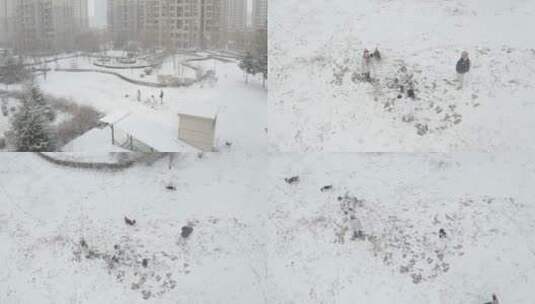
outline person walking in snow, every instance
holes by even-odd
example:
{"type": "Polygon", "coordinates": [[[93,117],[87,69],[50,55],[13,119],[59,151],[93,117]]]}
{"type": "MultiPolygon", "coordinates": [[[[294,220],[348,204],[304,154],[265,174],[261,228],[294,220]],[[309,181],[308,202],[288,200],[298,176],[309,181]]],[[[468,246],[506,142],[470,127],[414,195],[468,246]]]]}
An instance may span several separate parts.
{"type": "Polygon", "coordinates": [[[163,90],[161,90],[160,95],[161,104],[163,104],[164,93],[163,90]]]}
{"type": "Polygon", "coordinates": [[[352,231],[352,240],[358,239],[362,239],[364,238],[364,234],[362,230],[362,226],[360,222],[356,216],[355,215],[351,215],[350,218],[350,223],[352,231]]]}
{"type": "Polygon", "coordinates": [[[140,102],[141,100],[141,92],[138,88],[137,93],[137,101],[140,102]]]}
{"type": "Polygon", "coordinates": [[[456,69],[458,78],[459,85],[459,89],[463,88],[464,84],[464,82],[465,74],[469,72],[470,68],[470,60],[468,56],[468,52],[464,51],[461,53],[461,57],[458,61],[456,65],[456,69]]]}
{"type": "Polygon", "coordinates": [[[371,74],[372,66],[371,57],[368,49],[365,49],[363,53],[361,67],[362,65],[362,73],[365,80],[366,81],[371,82],[371,74]]]}

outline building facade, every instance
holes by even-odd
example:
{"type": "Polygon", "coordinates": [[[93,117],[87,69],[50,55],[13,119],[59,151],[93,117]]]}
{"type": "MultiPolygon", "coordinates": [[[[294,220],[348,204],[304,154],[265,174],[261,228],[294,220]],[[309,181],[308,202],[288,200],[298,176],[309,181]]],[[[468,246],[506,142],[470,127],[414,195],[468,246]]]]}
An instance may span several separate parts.
{"type": "Polygon", "coordinates": [[[243,50],[247,49],[250,39],[250,30],[247,25],[249,17],[247,0],[224,0],[223,14],[223,31],[221,34],[221,38],[224,42],[222,47],[237,50],[243,50]]]}
{"type": "Polygon", "coordinates": [[[194,48],[200,46],[200,15],[201,11],[200,0],[145,0],[143,24],[141,32],[143,44],[149,46],[172,49],[177,48],[194,48]]]}
{"type": "Polygon", "coordinates": [[[248,14],[247,9],[247,0],[223,0],[223,22],[224,30],[229,32],[236,31],[242,31],[246,30],[247,26],[247,18],[248,14]]]}
{"type": "Polygon", "coordinates": [[[255,30],[267,30],[268,23],[268,7],[267,0],[253,0],[253,26],[255,30]]]}
{"type": "Polygon", "coordinates": [[[124,40],[139,41],[146,47],[173,49],[186,49],[219,47],[223,45],[225,40],[225,30],[230,29],[237,29],[246,27],[247,13],[246,0],[116,0],[108,0],[108,26],[116,45],[124,44],[124,40]],[[138,3],[134,6],[128,4],[138,3]]]}
{"type": "Polygon", "coordinates": [[[107,7],[107,20],[108,28],[115,45],[121,46],[130,41],[137,41],[139,37],[139,33],[143,23],[143,7],[144,3],[149,1],[137,0],[108,0],[107,7]]]}
{"type": "Polygon", "coordinates": [[[87,0],[13,0],[0,0],[0,16],[1,30],[0,38],[1,42],[21,52],[26,53],[56,52],[73,48],[76,35],[82,31],[87,29],[87,0]]]}
{"type": "Polygon", "coordinates": [[[77,27],[80,32],[84,32],[88,30],[89,28],[89,13],[88,0],[72,0],[70,1],[73,7],[73,10],[74,20],[77,27]]]}
{"type": "Polygon", "coordinates": [[[0,47],[11,47],[11,42],[13,33],[14,21],[13,21],[15,9],[16,0],[0,0],[0,47]]]}

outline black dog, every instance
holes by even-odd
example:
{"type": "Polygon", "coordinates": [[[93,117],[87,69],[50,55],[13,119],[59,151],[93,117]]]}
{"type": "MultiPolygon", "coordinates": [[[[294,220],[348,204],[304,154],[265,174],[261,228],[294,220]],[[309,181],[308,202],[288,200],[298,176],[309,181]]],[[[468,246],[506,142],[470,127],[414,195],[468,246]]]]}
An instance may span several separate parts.
{"type": "Polygon", "coordinates": [[[294,176],[292,177],[283,179],[289,184],[291,184],[299,182],[299,176],[294,176]]]}
{"type": "Polygon", "coordinates": [[[136,224],[136,220],[134,219],[129,219],[129,218],[125,216],[124,219],[125,223],[128,225],[132,226],[136,224]]]}

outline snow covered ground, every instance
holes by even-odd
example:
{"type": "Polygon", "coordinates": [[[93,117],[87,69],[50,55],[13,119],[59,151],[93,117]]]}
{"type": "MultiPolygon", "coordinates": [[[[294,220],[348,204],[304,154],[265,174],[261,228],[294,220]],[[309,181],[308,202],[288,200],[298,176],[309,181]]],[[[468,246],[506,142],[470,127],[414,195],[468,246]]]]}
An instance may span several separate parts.
{"type": "Polygon", "coordinates": [[[535,1],[467,0],[394,1],[390,0],[335,0],[287,1],[277,0],[270,2],[269,22],[270,30],[270,97],[268,111],[270,150],[282,151],[510,151],[535,149],[535,119],[535,36],[527,33],[535,26],[535,1]],[[417,81],[416,90],[417,100],[397,99],[397,92],[385,86],[402,64],[406,65],[417,81]],[[376,68],[377,83],[373,85],[356,80],[354,76],[360,72],[360,60],[364,47],[373,50],[377,45],[382,52],[383,60],[376,68]],[[466,88],[458,91],[455,84],[455,63],[464,49],[470,53],[472,65],[466,88]]]}
{"type": "Polygon", "coordinates": [[[304,155],[287,154],[273,157],[270,166],[270,186],[269,207],[271,211],[264,225],[269,233],[269,280],[276,283],[269,303],[355,303],[480,304],[490,301],[491,294],[495,292],[503,303],[529,304],[534,302],[532,290],[535,285],[535,192],[535,159],[533,155],[441,154],[311,154],[304,155]],[[361,223],[365,239],[351,240],[351,229],[348,220],[353,213],[361,223]],[[289,185],[283,179],[299,175],[299,182],[289,185]],[[442,239],[438,235],[440,227],[445,230],[447,237],[442,239]],[[319,189],[329,185],[333,187],[323,191],[319,189]]]}
{"type": "MultiPolygon", "coordinates": [[[[97,303],[104,302],[125,303],[263,303],[264,283],[260,279],[266,263],[263,232],[257,219],[264,213],[261,195],[262,180],[256,172],[265,172],[266,160],[259,156],[232,154],[207,154],[199,159],[195,153],[176,157],[174,169],[169,170],[167,158],[147,166],[142,163],[126,170],[117,172],[73,169],[53,165],[34,154],[26,153],[0,153],[0,268],[0,303],[97,303]],[[181,238],[181,227],[186,225],[193,227],[193,233],[186,239],[181,238]],[[125,225],[124,216],[137,220],[133,226],[125,225]],[[176,186],[176,191],[165,189],[170,185],[176,186]],[[145,267],[142,259],[148,259],[145,267]]],[[[68,155],[71,159],[91,161],[105,159],[105,154],[68,155]]]]}
{"type": "MultiPolygon", "coordinates": [[[[226,142],[232,143],[232,151],[243,152],[265,151],[267,147],[267,118],[266,114],[267,92],[262,86],[261,79],[253,79],[246,85],[243,75],[236,62],[225,63],[214,60],[206,60],[193,63],[207,68],[216,70],[217,83],[213,85],[202,83],[183,88],[163,88],[164,96],[164,105],[159,104],[160,89],[131,84],[115,76],[88,72],[80,73],[53,71],[39,78],[40,84],[44,92],[55,96],[71,98],[75,102],[80,104],[89,105],[106,114],[110,114],[127,111],[140,114],[151,112],[155,116],[159,116],[164,124],[173,126],[173,130],[178,127],[177,111],[196,112],[207,107],[215,109],[218,113],[216,131],[216,148],[224,148],[226,142]],[[141,91],[141,102],[137,101],[137,89],[141,91]],[[157,103],[152,102],[153,95],[157,103]]],[[[98,68],[92,65],[92,60],[80,59],[59,60],[59,68],[71,68],[73,63],[78,68],[98,68]]],[[[76,148],[78,152],[104,150],[94,146],[99,144],[92,141],[86,141],[90,146],[83,146],[77,143],[76,148]]],[[[113,70],[135,79],[141,70],[113,70]]],[[[163,66],[163,71],[168,73],[173,62],[166,62],[163,66]]],[[[190,77],[192,72],[187,72],[189,68],[183,67],[184,77],[190,77]]],[[[102,142],[102,146],[107,147],[109,142],[102,142]]],[[[55,64],[51,63],[50,68],[56,68],[55,64]]],[[[154,134],[155,138],[162,135],[154,134]]]]}
{"type": "MultiPolygon", "coordinates": [[[[0,153],[0,303],[17,303],[91,303],[109,301],[120,303],[345,303],[483,304],[495,291],[504,303],[531,304],[535,275],[535,158],[526,154],[306,154],[280,154],[276,155],[224,153],[177,155],[171,170],[166,157],[150,164],[140,163],[131,168],[114,172],[65,168],[54,165],[32,153],[0,153]],[[352,240],[348,218],[352,213],[360,220],[365,239],[352,240]],[[190,224],[194,230],[186,241],[180,237],[181,226],[190,224]],[[124,216],[137,220],[134,226],[125,225],[124,216]],[[297,175],[299,180],[291,185],[284,180],[297,175]],[[438,236],[439,228],[445,229],[446,239],[438,236]]],[[[80,161],[112,161],[117,155],[71,153],[59,158],[80,161]]]]}

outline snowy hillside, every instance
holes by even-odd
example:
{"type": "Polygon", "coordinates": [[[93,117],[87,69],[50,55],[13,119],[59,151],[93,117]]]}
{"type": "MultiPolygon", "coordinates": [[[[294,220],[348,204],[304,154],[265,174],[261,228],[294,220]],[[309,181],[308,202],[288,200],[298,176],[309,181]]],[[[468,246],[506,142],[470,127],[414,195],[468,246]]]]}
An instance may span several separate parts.
{"type": "Polygon", "coordinates": [[[357,154],[275,156],[271,165],[270,215],[265,223],[270,235],[269,257],[270,281],[277,283],[270,303],[354,303],[481,304],[489,301],[492,293],[497,293],[502,303],[533,304],[532,290],[535,282],[535,192],[532,186],[535,181],[535,159],[509,155],[461,154],[457,155],[357,154]],[[353,213],[361,223],[364,238],[353,240],[349,218],[353,213]],[[298,175],[300,181],[289,184],[283,179],[298,175]],[[440,228],[445,230],[446,238],[439,238],[440,228]]]}
{"type": "MultiPolygon", "coordinates": [[[[0,158],[0,254],[0,303],[112,303],[259,303],[265,287],[259,276],[265,265],[263,231],[259,228],[257,218],[262,211],[263,204],[259,204],[260,181],[254,173],[263,170],[265,159],[246,155],[206,155],[200,160],[197,155],[177,156],[173,170],[169,170],[167,158],[150,165],[141,163],[129,169],[115,172],[76,169],[60,167],[47,162],[34,154],[22,153],[1,153],[0,158]],[[182,226],[192,227],[193,231],[186,239],[181,236],[182,226]],[[137,221],[131,227],[122,220],[126,216],[137,221]],[[176,190],[166,189],[173,185],[176,190]]],[[[97,154],[79,155],[77,159],[96,160],[97,154]]]]}
{"type": "Polygon", "coordinates": [[[286,151],[501,151],[531,150],[535,149],[535,138],[532,131],[535,127],[535,36],[527,34],[535,25],[535,1],[436,0],[426,1],[313,0],[308,2],[275,0],[271,2],[270,17],[270,98],[268,110],[271,150],[286,151]],[[416,82],[416,100],[397,98],[398,92],[389,85],[402,64],[406,65],[416,82]],[[377,46],[382,53],[382,61],[376,65],[375,77],[377,81],[372,84],[360,81],[362,51],[366,48],[373,50],[377,46]],[[465,89],[458,90],[455,83],[455,63],[464,49],[470,53],[472,64],[465,89]]]}

